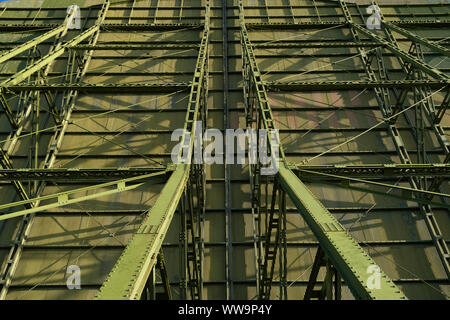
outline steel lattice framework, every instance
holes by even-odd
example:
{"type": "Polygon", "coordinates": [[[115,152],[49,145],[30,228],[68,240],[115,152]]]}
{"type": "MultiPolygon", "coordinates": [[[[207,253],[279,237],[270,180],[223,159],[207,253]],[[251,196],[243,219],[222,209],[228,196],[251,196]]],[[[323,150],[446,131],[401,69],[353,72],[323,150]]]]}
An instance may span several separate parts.
{"type": "MultiPolygon", "coordinates": [[[[4,9],[12,23],[0,23],[1,32],[22,32],[34,36],[0,44],[0,90],[1,121],[0,188],[6,192],[0,204],[0,226],[5,233],[0,273],[1,299],[20,298],[36,288],[64,288],[64,276],[53,284],[51,278],[66,271],[59,268],[46,277],[37,272],[35,283],[23,276],[28,251],[39,250],[88,250],[66,262],[73,264],[95,249],[118,251],[101,271],[101,280],[87,285],[92,299],[205,299],[210,298],[307,299],[381,299],[404,300],[418,295],[409,295],[403,283],[420,283],[433,289],[434,297],[448,298],[450,273],[450,253],[448,248],[450,153],[448,136],[450,93],[449,69],[442,66],[450,55],[448,37],[431,37],[417,29],[448,28],[450,7],[434,4],[444,12],[402,14],[394,10],[404,7],[367,1],[367,5],[380,6],[381,30],[369,30],[364,23],[369,16],[362,4],[341,1],[224,1],[198,0],[195,5],[179,1],[145,1],[148,5],[139,5],[140,0],[124,1],[105,0],[82,8],[84,20],[82,30],[68,30],[75,13],[69,12],[56,23],[35,17],[30,23],[19,24],[14,18],[17,8],[4,9]],[[207,144],[202,138],[213,125],[222,127],[219,132],[242,126],[246,129],[266,130],[267,136],[257,140],[258,150],[266,146],[278,171],[266,176],[264,164],[210,166],[192,161],[207,144]],[[425,227],[412,239],[362,240],[352,228],[373,210],[392,215],[419,213],[425,227]],[[85,216],[101,230],[93,239],[75,239],[75,245],[40,242],[35,220],[67,218],[72,214],[85,216]],[[427,280],[391,259],[379,260],[388,254],[367,250],[377,245],[426,245],[431,248],[429,270],[446,275],[427,280]],[[292,124],[299,117],[312,122],[310,115],[326,111],[347,112],[346,120],[372,112],[375,118],[346,128],[321,127],[331,116],[306,127],[292,124]],[[355,194],[375,195],[393,207],[358,207],[356,201],[345,208],[325,190],[355,194]],[[378,151],[344,148],[370,133],[394,149],[378,151]],[[337,91],[343,96],[360,92],[341,107],[323,101],[319,108],[305,98],[337,91]],[[100,155],[79,151],[70,135],[84,136],[99,140],[100,155]],[[184,130],[176,163],[172,163],[169,138],[179,124],[184,130]],[[310,133],[335,135],[330,145],[316,149],[304,137],[310,133]],[[306,248],[313,258],[309,267],[292,277],[295,261],[302,258],[298,248],[306,248]],[[214,219],[213,212],[221,211],[223,240],[214,243],[214,219]],[[107,111],[84,102],[90,96],[109,100],[107,111]],[[237,241],[237,215],[245,217],[243,240],[237,241]],[[350,225],[338,214],[357,212],[359,217],[350,225]],[[410,278],[396,278],[394,268],[405,269],[410,278]],[[351,102],[362,94],[367,95],[367,106],[351,102]],[[298,241],[291,234],[304,229],[306,241],[298,241]],[[370,286],[372,271],[377,271],[378,287],[370,286]],[[237,277],[241,263],[252,269],[237,277]],[[364,155],[389,161],[364,161],[364,155]],[[240,246],[249,250],[240,259],[238,255],[240,246]],[[214,206],[219,193],[224,207],[214,206]],[[71,165],[78,160],[91,164],[86,166],[71,165]],[[98,60],[122,62],[101,65],[98,60]],[[129,221],[117,227],[119,219],[129,221]],[[121,232],[130,227],[128,237],[121,232]],[[433,64],[435,57],[444,59],[433,64]]],[[[67,227],[57,222],[65,237],[72,234],[67,227]]],[[[418,2],[408,7],[418,11],[426,6],[418,2]]]]}

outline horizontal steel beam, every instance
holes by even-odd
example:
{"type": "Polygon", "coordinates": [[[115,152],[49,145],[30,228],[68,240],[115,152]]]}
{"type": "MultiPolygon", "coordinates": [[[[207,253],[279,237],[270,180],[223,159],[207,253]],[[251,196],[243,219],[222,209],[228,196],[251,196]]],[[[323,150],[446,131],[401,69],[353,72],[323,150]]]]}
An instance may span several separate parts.
{"type": "MultiPolygon", "coordinates": [[[[194,28],[201,28],[202,24],[118,24],[112,24],[108,23],[103,25],[104,31],[153,31],[176,30],[194,28]]],[[[344,23],[336,21],[325,21],[323,22],[282,23],[248,23],[246,24],[249,29],[267,30],[276,29],[305,29],[324,28],[336,26],[345,26],[344,23]]],[[[34,23],[32,24],[0,24],[0,31],[27,31],[31,32],[51,30],[59,26],[58,24],[46,24],[34,23]]],[[[406,27],[424,27],[433,28],[450,27],[450,20],[403,20],[401,21],[390,21],[396,25],[406,27]]]]}
{"type": "Polygon", "coordinates": [[[0,181],[78,181],[103,181],[116,180],[134,177],[171,170],[170,168],[162,167],[122,168],[118,167],[119,168],[60,168],[38,169],[0,169],[0,181]]]}
{"type": "Polygon", "coordinates": [[[382,23],[390,29],[398,33],[415,42],[419,43],[440,53],[446,56],[450,56],[450,50],[444,47],[437,43],[431,41],[418,35],[393,24],[384,20],[381,20],[382,23]]]}
{"type": "MultiPolygon", "coordinates": [[[[386,88],[397,88],[428,87],[438,89],[448,86],[445,81],[433,80],[385,80],[383,81],[304,81],[282,82],[266,82],[265,85],[269,91],[312,91],[335,90],[358,90],[381,87],[386,88]]],[[[171,92],[189,89],[191,84],[186,82],[178,83],[146,83],[90,84],[86,83],[76,84],[41,84],[33,85],[24,83],[18,85],[8,86],[9,91],[15,92],[28,91],[49,91],[53,92],[71,90],[76,90],[84,92],[106,92],[110,93],[119,92],[126,92],[130,93],[137,92],[171,92]]]]}
{"type": "Polygon", "coordinates": [[[24,31],[35,32],[51,30],[56,28],[60,26],[57,24],[41,24],[33,23],[31,24],[0,24],[0,31],[6,32],[11,31],[24,31]]]}
{"type": "MultiPolygon", "coordinates": [[[[288,29],[305,29],[324,28],[342,26],[343,28],[346,24],[342,22],[334,21],[323,21],[321,22],[311,22],[289,23],[246,23],[247,28],[250,30],[265,30],[288,29]]],[[[433,28],[450,27],[450,20],[449,19],[445,20],[412,20],[392,21],[389,22],[398,26],[409,27],[424,27],[433,28]]]]}
{"type": "Polygon", "coordinates": [[[175,50],[182,49],[194,49],[199,48],[199,44],[188,44],[190,43],[182,44],[107,44],[101,43],[103,44],[91,45],[85,45],[83,44],[71,47],[70,49],[75,50],[135,50],[166,50],[171,49],[175,50]]]}
{"type": "Polygon", "coordinates": [[[57,58],[64,54],[67,48],[78,44],[96,33],[99,29],[98,25],[97,25],[90,28],[63,45],[52,52],[48,54],[29,66],[22,70],[16,73],[12,76],[4,80],[0,85],[0,93],[3,88],[16,85],[23,81],[31,75],[40,70],[44,67],[48,65],[52,62],[57,58]]]}
{"type": "Polygon", "coordinates": [[[62,84],[29,84],[25,83],[16,85],[8,86],[8,90],[13,92],[30,91],[49,91],[54,92],[70,90],[76,90],[81,92],[98,93],[113,93],[117,92],[124,93],[122,92],[131,93],[140,92],[144,93],[161,92],[174,92],[189,89],[191,84],[186,82],[182,82],[178,83],[129,83],[93,84],[84,83],[62,84]]]}
{"type": "Polygon", "coordinates": [[[162,24],[164,23],[140,24],[118,24],[106,23],[101,26],[101,31],[155,31],[190,30],[199,29],[203,27],[203,24],[196,24],[178,23],[172,24],[174,23],[162,24]]]}
{"type": "Polygon", "coordinates": [[[305,41],[296,43],[292,43],[280,42],[276,41],[278,42],[270,43],[253,44],[254,48],[270,49],[271,48],[277,49],[284,48],[288,49],[289,48],[329,48],[333,47],[333,48],[356,47],[376,47],[380,45],[374,42],[363,42],[359,43],[351,41],[316,42],[312,41],[305,41]]]}
{"type": "Polygon", "coordinates": [[[377,81],[363,80],[355,80],[353,81],[307,81],[277,82],[265,82],[266,87],[271,91],[312,91],[335,90],[360,90],[368,88],[402,88],[425,87],[429,87],[435,89],[440,89],[450,85],[447,81],[439,80],[381,80],[377,81]]]}
{"type": "Polygon", "coordinates": [[[345,165],[309,165],[295,164],[289,166],[291,170],[298,171],[299,177],[308,177],[314,175],[307,172],[312,171],[319,173],[342,175],[350,177],[365,177],[370,178],[401,177],[424,176],[428,177],[437,176],[450,176],[450,164],[389,164],[345,165]]]}
{"type": "Polygon", "coordinates": [[[376,264],[370,257],[349,234],[346,230],[317,199],[313,194],[290,169],[280,164],[278,176],[281,184],[288,195],[317,238],[320,243],[322,248],[333,262],[333,264],[350,288],[356,299],[380,299],[384,300],[401,299],[407,299],[404,295],[386,275],[381,270],[381,284],[379,289],[370,289],[367,284],[368,275],[367,271],[376,264]]]}
{"type": "Polygon", "coordinates": [[[178,205],[180,199],[188,181],[190,168],[189,165],[181,164],[176,169],[162,190],[156,202],[137,231],[134,235],[112,270],[95,299],[99,300],[120,299],[138,299],[143,289],[152,268],[156,261],[156,254],[160,248],[178,205]]]}
{"type": "Polygon", "coordinates": [[[315,22],[311,22],[289,23],[246,23],[246,26],[249,31],[254,30],[264,30],[281,29],[285,29],[287,30],[292,29],[296,30],[297,29],[314,29],[318,28],[341,27],[345,27],[344,23],[336,21],[323,21],[321,22],[317,21],[315,22]]]}
{"type": "MultiPolygon", "coordinates": [[[[104,23],[101,27],[101,31],[166,31],[188,29],[198,29],[204,26],[201,24],[177,23],[169,23],[165,24],[161,23],[153,24],[122,24],[104,23]]],[[[0,30],[5,32],[10,31],[28,31],[33,32],[51,30],[60,26],[57,24],[46,24],[32,23],[30,24],[0,24],[0,30]]]]}

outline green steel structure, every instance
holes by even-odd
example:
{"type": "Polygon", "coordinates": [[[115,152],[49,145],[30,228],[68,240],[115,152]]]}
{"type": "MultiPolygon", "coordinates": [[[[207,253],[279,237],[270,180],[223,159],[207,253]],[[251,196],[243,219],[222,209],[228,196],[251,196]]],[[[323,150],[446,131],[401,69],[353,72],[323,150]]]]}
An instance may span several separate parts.
{"type": "MultiPolygon", "coordinates": [[[[124,300],[193,299],[325,300],[356,299],[446,299],[450,298],[449,205],[450,152],[448,107],[450,103],[450,4],[422,1],[231,0],[119,0],[33,1],[14,0],[0,5],[0,299],[111,299],[124,300]],[[259,159],[266,149],[275,171],[262,162],[210,165],[196,159],[210,143],[209,128],[219,135],[232,129],[255,130],[265,133],[257,138],[247,131],[247,141],[256,143],[257,151],[246,145],[246,157],[259,159]],[[80,267],[81,289],[70,289],[70,266],[80,267]],[[66,8],[75,3],[81,7],[81,29],[68,28],[76,13],[66,8]],[[370,29],[366,23],[374,18],[367,7],[378,8],[379,29],[370,29]],[[184,132],[176,142],[172,135],[179,128],[184,132]]],[[[214,155],[225,158],[225,150],[232,142],[227,138],[214,155]]]]}

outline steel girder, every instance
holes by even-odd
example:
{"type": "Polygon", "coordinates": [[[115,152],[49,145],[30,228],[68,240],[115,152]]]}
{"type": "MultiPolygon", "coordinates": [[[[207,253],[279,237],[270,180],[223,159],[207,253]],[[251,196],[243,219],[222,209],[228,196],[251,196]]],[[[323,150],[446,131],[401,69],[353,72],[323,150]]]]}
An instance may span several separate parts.
{"type": "MultiPolygon", "coordinates": [[[[300,171],[309,175],[308,181],[309,180],[314,177],[319,176],[327,178],[330,180],[336,179],[344,181],[362,183],[367,184],[394,189],[398,189],[403,191],[407,191],[410,194],[421,195],[425,195],[428,197],[432,197],[436,196],[444,198],[450,198],[450,194],[435,192],[430,191],[416,188],[402,187],[404,186],[388,184],[370,180],[339,175],[329,173],[317,172],[309,170],[300,169],[300,171]]],[[[406,197],[402,197],[402,199],[414,201],[417,200],[421,200],[419,196],[415,199],[410,196],[406,197]]],[[[442,206],[446,206],[443,203],[442,206]]]]}
{"type": "MultiPolygon", "coordinates": [[[[315,81],[311,82],[307,81],[277,82],[264,82],[269,91],[316,91],[339,90],[355,90],[369,88],[401,88],[428,87],[434,89],[440,89],[447,86],[445,82],[437,80],[391,80],[365,81],[315,81]]],[[[10,92],[34,91],[55,92],[70,90],[76,90],[89,93],[106,93],[121,92],[125,93],[144,92],[174,92],[188,89],[191,84],[182,82],[178,83],[135,83],[113,84],[105,84],[101,83],[97,84],[82,83],[54,84],[19,84],[7,87],[10,92]]]]}
{"type": "Polygon", "coordinates": [[[172,300],[172,295],[165,262],[162,250],[157,254],[157,261],[154,269],[152,270],[143,292],[140,300],[172,300]],[[161,277],[162,286],[164,287],[164,293],[158,293],[156,289],[156,269],[158,269],[161,277]]]}
{"type": "Polygon", "coordinates": [[[404,88],[402,89],[410,88],[427,87],[435,89],[442,89],[448,85],[445,81],[439,80],[428,80],[424,79],[418,80],[369,80],[339,81],[302,81],[282,82],[283,81],[276,82],[266,82],[265,84],[268,90],[273,91],[317,91],[340,90],[362,90],[367,88],[371,89],[376,88],[404,88]]]}
{"type": "MultiPolygon", "coordinates": [[[[287,23],[247,23],[246,25],[250,31],[251,29],[260,30],[288,29],[298,29],[319,28],[336,27],[340,26],[344,28],[345,24],[337,21],[323,21],[321,22],[309,22],[287,23]]],[[[442,20],[438,21],[434,20],[401,20],[397,21],[393,21],[389,22],[396,25],[405,27],[410,26],[421,26],[433,28],[448,27],[450,24],[450,20],[442,20]]]]}
{"type": "MultiPolygon", "coordinates": [[[[114,299],[139,299],[145,286],[147,279],[154,267],[157,254],[160,250],[161,246],[176,209],[180,204],[180,216],[184,219],[189,219],[184,213],[186,205],[192,208],[192,205],[180,200],[185,192],[190,176],[194,176],[197,184],[202,184],[197,201],[197,209],[204,210],[204,182],[199,174],[205,169],[201,166],[193,165],[193,170],[190,163],[194,150],[194,142],[197,130],[197,120],[205,121],[206,117],[206,101],[208,81],[208,54],[210,31],[210,4],[207,0],[204,28],[189,100],[185,123],[185,131],[190,133],[189,138],[183,136],[180,150],[179,161],[171,177],[161,192],[155,204],[151,209],[112,270],[96,297],[97,300],[114,299]],[[188,162],[182,160],[182,155],[187,156],[188,162]]],[[[180,235],[182,254],[182,265],[184,275],[180,284],[183,298],[186,291],[186,286],[192,283],[191,292],[191,298],[201,298],[201,274],[202,266],[201,255],[202,245],[194,242],[192,246],[187,245],[187,233],[201,235],[201,230],[194,231],[183,228],[180,235]],[[186,283],[189,276],[190,283],[186,283]]],[[[190,224],[192,229],[194,223],[192,214],[190,224]]],[[[187,227],[187,220],[183,223],[187,227]]],[[[188,210],[191,215],[192,210],[188,210]]]]}
{"type": "MultiPolygon", "coordinates": [[[[166,31],[186,29],[199,29],[203,26],[199,24],[185,24],[181,23],[175,24],[164,24],[160,23],[156,24],[118,24],[106,23],[99,26],[103,31],[166,31]]],[[[56,28],[59,26],[56,24],[41,24],[33,23],[31,24],[0,24],[0,31],[31,31],[29,32],[47,30],[56,28]]]]}
{"type": "Polygon", "coordinates": [[[310,176],[307,171],[313,171],[319,173],[342,175],[349,177],[374,178],[393,177],[432,176],[450,176],[450,164],[382,164],[346,165],[307,165],[299,164],[297,165],[290,165],[291,170],[299,171],[300,176],[310,176]]]}
{"type": "Polygon", "coordinates": [[[137,23],[129,24],[118,24],[106,23],[101,26],[101,30],[108,31],[172,31],[188,29],[199,29],[204,26],[201,24],[185,24],[181,23],[173,24],[164,24],[160,23],[144,24],[135,24],[137,23]]]}
{"type": "Polygon", "coordinates": [[[352,47],[350,48],[357,47],[375,47],[379,46],[377,43],[371,42],[358,43],[351,41],[344,42],[338,41],[333,42],[313,42],[291,43],[286,43],[281,42],[271,43],[263,43],[259,44],[257,43],[253,44],[253,48],[264,49],[269,49],[290,48],[327,48],[334,47],[339,48],[352,47]]]}
{"type": "Polygon", "coordinates": [[[17,129],[19,126],[19,125],[16,118],[14,113],[8,102],[7,98],[5,97],[4,93],[0,92],[0,104],[2,107],[8,120],[8,121],[13,129],[17,129]]]}
{"type": "Polygon", "coordinates": [[[28,169],[0,169],[0,181],[80,181],[104,181],[117,180],[141,176],[168,170],[173,171],[173,167],[145,167],[119,168],[98,168],[94,169],[70,168],[28,169]]]}
{"type": "Polygon", "coordinates": [[[116,92],[125,93],[148,92],[153,92],[157,93],[162,92],[174,92],[186,90],[190,88],[190,83],[178,82],[172,83],[135,83],[113,84],[92,84],[86,83],[40,84],[35,85],[33,84],[20,84],[8,87],[8,90],[12,92],[33,91],[57,92],[73,90],[90,93],[118,93],[116,92]]]}
{"type": "MultiPolygon", "coordinates": [[[[434,78],[442,81],[446,83],[447,85],[446,95],[442,104],[437,111],[435,123],[439,123],[441,121],[450,103],[450,76],[449,76],[443,72],[408,53],[399,48],[397,44],[386,40],[373,32],[370,31],[365,28],[351,22],[352,29],[356,30],[367,36],[381,45],[393,53],[398,57],[403,60],[403,63],[406,62],[428,75],[434,78]]],[[[408,70],[412,71],[411,66],[408,70]]]]}
{"type": "Polygon", "coordinates": [[[198,49],[200,45],[196,44],[179,44],[176,43],[172,44],[98,44],[94,46],[81,44],[76,46],[71,47],[70,49],[75,50],[167,50],[190,49],[198,49]]]}
{"type": "MultiPolygon", "coordinates": [[[[60,168],[38,169],[29,168],[19,169],[0,169],[0,181],[74,181],[78,182],[87,181],[102,181],[117,180],[140,176],[167,170],[173,171],[173,167],[156,166],[158,167],[139,167],[91,168],[60,168]]],[[[349,177],[371,178],[402,177],[420,176],[431,177],[450,177],[450,164],[443,164],[373,164],[351,165],[320,165],[288,164],[289,168],[294,171],[299,171],[300,176],[304,177],[311,176],[307,171],[313,171],[319,173],[342,175],[349,177]]]]}
{"type": "MultiPolygon", "coordinates": [[[[366,282],[368,268],[376,264],[368,254],[356,243],[345,229],[317,199],[312,193],[286,165],[281,144],[279,145],[281,157],[277,176],[283,189],[293,202],[319,241],[322,248],[349,287],[355,297],[359,299],[407,299],[404,295],[382,271],[382,282],[381,289],[375,290],[369,289],[366,282]]],[[[269,131],[275,129],[274,121],[261,75],[248,36],[244,15],[244,8],[242,0],[239,1],[240,16],[242,53],[244,62],[244,74],[248,73],[248,79],[244,78],[244,82],[249,80],[249,84],[244,84],[244,97],[247,103],[246,108],[251,108],[254,100],[257,105],[256,110],[263,124],[263,128],[269,131]],[[255,95],[249,98],[248,91],[251,87],[255,95]]],[[[269,298],[271,286],[267,283],[260,284],[260,289],[269,290],[259,293],[261,298],[269,298]]],[[[261,279],[265,282],[272,283],[272,279],[261,279]]],[[[247,109],[246,114],[253,115],[247,109]]],[[[271,145],[272,150],[277,146],[271,145]]]]}
{"type": "MultiPolygon", "coordinates": [[[[346,1],[338,0],[353,37],[354,41],[360,41],[358,32],[362,33],[392,52],[399,58],[404,70],[407,70],[408,77],[414,77],[413,67],[435,78],[449,83],[450,78],[439,70],[427,64],[421,60],[399,48],[395,38],[388,32],[391,41],[388,41],[376,34],[354,23],[351,16],[346,1]],[[405,62],[409,63],[410,67],[404,67],[405,62]]],[[[447,245],[443,239],[442,234],[436,220],[430,204],[426,201],[422,201],[420,197],[416,197],[415,201],[422,202],[420,209],[426,224],[448,277],[450,278],[450,256],[447,245]]],[[[411,164],[412,162],[406,149],[402,138],[397,128],[394,123],[389,123],[388,129],[399,156],[400,160],[403,164],[411,164]]],[[[389,97],[389,92],[383,92],[382,90],[375,88],[376,98],[382,113],[385,118],[390,118],[393,114],[389,97]]],[[[358,50],[367,75],[372,79],[376,77],[371,67],[371,60],[369,60],[363,48],[359,48],[358,50]]],[[[381,52],[377,59],[380,76],[386,78],[388,77],[381,54],[381,52]]],[[[422,187],[421,179],[414,177],[409,177],[410,188],[418,190],[422,187]]],[[[372,4],[377,4],[373,0],[372,4]]]]}

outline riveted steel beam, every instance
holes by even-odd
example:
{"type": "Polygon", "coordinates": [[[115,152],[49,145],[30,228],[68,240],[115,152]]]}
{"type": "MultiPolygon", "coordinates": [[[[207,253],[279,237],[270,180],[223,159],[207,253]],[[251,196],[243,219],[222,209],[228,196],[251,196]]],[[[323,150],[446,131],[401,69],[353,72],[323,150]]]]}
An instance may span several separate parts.
{"type": "Polygon", "coordinates": [[[289,165],[289,168],[294,171],[299,171],[300,177],[312,176],[307,172],[312,171],[319,173],[342,175],[349,177],[382,178],[389,177],[412,177],[416,176],[439,177],[445,177],[450,176],[450,164],[373,164],[351,165],[307,165],[300,164],[296,165],[289,165]]]}
{"type": "Polygon", "coordinates": [[[37,169],[0,169],[0,181],[103,181],[116,180],[140,176],[167,170],[174,170],[170,167],[167,168],[163,167],[149,167],[119,168],[91,168],[87,169],[79,168],[59,168],[37,169]]]}
{"type": "Polygon", "coordinates": [[[111,272],[96,298],[100,300],[139,299],[151,270],[155,264],[164,236],[170,224],[175,211],[189,177],[189,165],[181,164],[176,169],[162,191],[157,201],[127,246],[111,272]]]}
{"type": "MultiPolygon", "coordinates": [[[[407,299],[404,295],[387,276],[381,270],[382,288],[374,291],[367,286],[367,269],[376,265],[372,259],[351,237],[345,229],[331,214],[302,182],[286,165],[283,152],[281,150],[278,172],[277,176],[283,189],[290,198],[319,241],[322,248],[346,283],[355,297],[359,299],[407,299]]],[[[245,23],[243,1],[239,0],[242,52],[244,63],[243,69],[248,69],[250,85],[244,84],[244,88],[252,88],[256,102],[256,106],[262,119],[263,128],[269,131],[276,129],[271,109],[258,65],[255,58],[245,23]]],[[[264,291],[261,296],[267,296],[264,291]]]]}
{"type": "Polygon", "coordinates": [[[42,24],[35,23],[31,24],[0,24],[0,31],[8,32],[9,31],[22,31],[33,32],[51,30],[59,27],[59,25],[57,24],[42,24]]]}
{"type": "Polygon", "coordinates": [[[359,43],[351,41],[341,42],[343,41],[325,42],[305,42],[295,43],[277,42],[275,43],[260,43],[262,44],[254,43],[252,47],[260,49],[264,49],[295,48],[332,48],[330,47],[336,48],[340,48],[369,47],[376,47],[380,45],[374,42],[365,42],[359,43]]]}
{"type": "Polygon", "coordinates": [[[154,23],[150,24],[139,24],[135,23],[131,24],[118,24],[106,23],[101,26],[101,30],[108,31],[160,31],[193,30],[203,28],[203,24],[186,24],[182,23],[172,24],[154,23]]]}
{"type": "Polygon", "coordinates": [[[282,29],[286,30],[293,29],[293,30],[300,29],[314,29],[318,28],[341,27],[345,27],[345,24],[340,22],[330,21],[324,21],[320,22],[311,22],[289,23],[246,23],[247,30],[263,30],[282,29]]]}
{"type": "MultiPolygon", "coordinates": [[[[208,54],[210,31],[210,4],[207,0],[205,11],[205,23],[198,57],[190,94],[184,129],[190,136],[183,135],[176,168],[161,192],[155,204],[151,209],[112,270],[96,297],[97,300],[118,299],[126,300],[131,299],[139,299],[145,286],[147,280],[156,262],[156,258],[174,214],[184,193],[191,174],[191,161],[194,151],[194,142],[198,129],[197,120],[205,121],[205,107],[207,90],[208,64],[208,54]]],[[[195,260],[187,261],[189,257],[186,247],[182,256],[186,255],[185,264],[189,264],[201,272],[201,259],[197,256],[197,252],[191,253],[195,260]]],[[[189,273],[190,280],[196,282],[196,288],[192,288],[193,298],[201,298],[201,285],[195,274],[189,273]]],[[[186,279],[182,276],[182,283],[186,285],[186,279]]],[[[194,247],[199,249],[198,243],[194,242],[194,247]]],[[[194,164],[194,171],[200,170],[194,164]]],[[[199,178],[198,173],[192,173],[199,178]]],[[[203,189],[201,193],[205,194],[203,189]]]]}
{"type": "Polygon", "coordinates": [[[371,89],[376,88],[405,88],[424,87],[428,87],[436,89],[440,89],[445,87],[448,85],[446,81],[438,80],[427,80],[376,80],[372,81],[368,80],[354,81],[312,81],[272,82],[265,82],[266,87],[271,91],[314,91],[337,90],[362,90],[367,88],[371,89]]]}
{"type": "Polygon", "coordinates": [[[73,83],[53,84],[20,84],[8,87],[8,90],[13,92],[32,91],[57,92],[71,90],[73,90],[90,93],[114,93],[118,92],[123,93],[148,92],[175,92],[189,89],[191,84],[186,82],[173,83],[167,82],[169,83],[140,83],[106,84],[73,83]]]}
{"type": "MultiPolygon", "coordinates": [[[[342,26],[344,28],[345,24],[335,21],[323,21],[321,22],[309,22],[287,23],[247,23],[246,25],[249,30],[265,30],[288,29],[299,29],[320,28],[324,28],[342,26]]],[[[450,19],[446,19],[442,20],[412,20],[390,21],[390,23],[400,26],[406,27],[410,26],[415,27],[423,26],[429,28],[437,28],[446,27],[450,26],[450,19]]]]}

